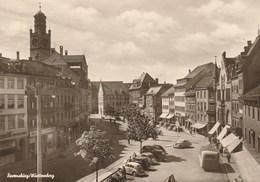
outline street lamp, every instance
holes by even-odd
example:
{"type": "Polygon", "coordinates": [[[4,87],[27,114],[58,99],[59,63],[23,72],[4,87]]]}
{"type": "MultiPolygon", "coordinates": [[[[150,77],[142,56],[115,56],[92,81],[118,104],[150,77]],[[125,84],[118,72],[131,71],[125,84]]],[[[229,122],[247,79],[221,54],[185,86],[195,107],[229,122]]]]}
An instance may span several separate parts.
{"type": "MultiPolygon", "coordinates": [[[[33,92],[35,96],[37,104],[37,174],[40,175],[42,174],[42,143],[41,136],[42,134],[41,129],[42,124],[41,117],[41,94],[51,92],[52,94],[51,98],[55,98],[55,95],[53,94],[54,86],[47,86],[42,88],[40,83],[38,82],[37,82],[35,87],[34,87],[30,85],[26,85],[26,89],[33,92]]],[[[41,182],[42,180],[42,178],[41,177],[37,177],[37,182],[41,182]]]]}

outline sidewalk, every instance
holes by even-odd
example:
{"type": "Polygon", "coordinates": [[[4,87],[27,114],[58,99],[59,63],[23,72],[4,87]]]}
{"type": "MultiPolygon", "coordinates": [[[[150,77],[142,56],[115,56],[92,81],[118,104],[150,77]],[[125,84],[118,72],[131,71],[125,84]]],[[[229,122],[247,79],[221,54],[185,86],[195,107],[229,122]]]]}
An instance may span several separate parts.
{"type": "Polygon", "coordinates": [[[243,144],[243,150],[239,152],[234,153],[231,155],[233,159],[237,165],[239,170],[241,173],[241,177],[242,177],[244,182],[256,182],[260,181],[260,166],[259,164],[249,151],[243,144]]]}

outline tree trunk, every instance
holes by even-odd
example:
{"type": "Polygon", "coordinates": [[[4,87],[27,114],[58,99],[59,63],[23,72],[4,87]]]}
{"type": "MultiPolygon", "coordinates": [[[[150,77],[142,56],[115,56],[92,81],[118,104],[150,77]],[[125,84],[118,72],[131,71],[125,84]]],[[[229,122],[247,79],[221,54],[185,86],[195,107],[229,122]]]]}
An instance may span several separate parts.
{"type": "Polygon", "coordinates": [[[96,182],[98,182],[98,160],[96,163],[96,182]]]}
{"type": "Polygon", "coordinates": [[[142,141],[140,141],[140,152],[142,148],[142,141]]]}

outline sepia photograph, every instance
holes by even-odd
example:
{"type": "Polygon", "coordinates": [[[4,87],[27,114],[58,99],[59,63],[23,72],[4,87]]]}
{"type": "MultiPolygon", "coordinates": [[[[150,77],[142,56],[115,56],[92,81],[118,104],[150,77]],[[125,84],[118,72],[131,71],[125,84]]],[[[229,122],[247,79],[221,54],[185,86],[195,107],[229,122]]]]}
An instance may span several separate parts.
{"type": "Polygon", "coordinates": [[[0,182],[260,182],[260,5],[260,1],[255,0],[95,0],[0,0],[0,90],[0,182]]]}

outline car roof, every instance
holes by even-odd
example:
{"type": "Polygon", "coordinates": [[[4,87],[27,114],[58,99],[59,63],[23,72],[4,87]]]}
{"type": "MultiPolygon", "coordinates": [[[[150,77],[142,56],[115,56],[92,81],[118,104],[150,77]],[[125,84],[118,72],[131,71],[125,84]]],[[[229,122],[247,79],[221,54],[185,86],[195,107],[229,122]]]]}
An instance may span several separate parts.
{"type": "Polygon", "coordinates": [[[139,163],[133,162],[128,162],[125,164],[129,164],[135,166],[141,165],[139,163]]]}
{"type": "Polygon", "coordinates": [[[141,153],[142,156],[142,154],[147,155],[154,155],[150,152],[143,152],[145,153],[141,153]]]}

